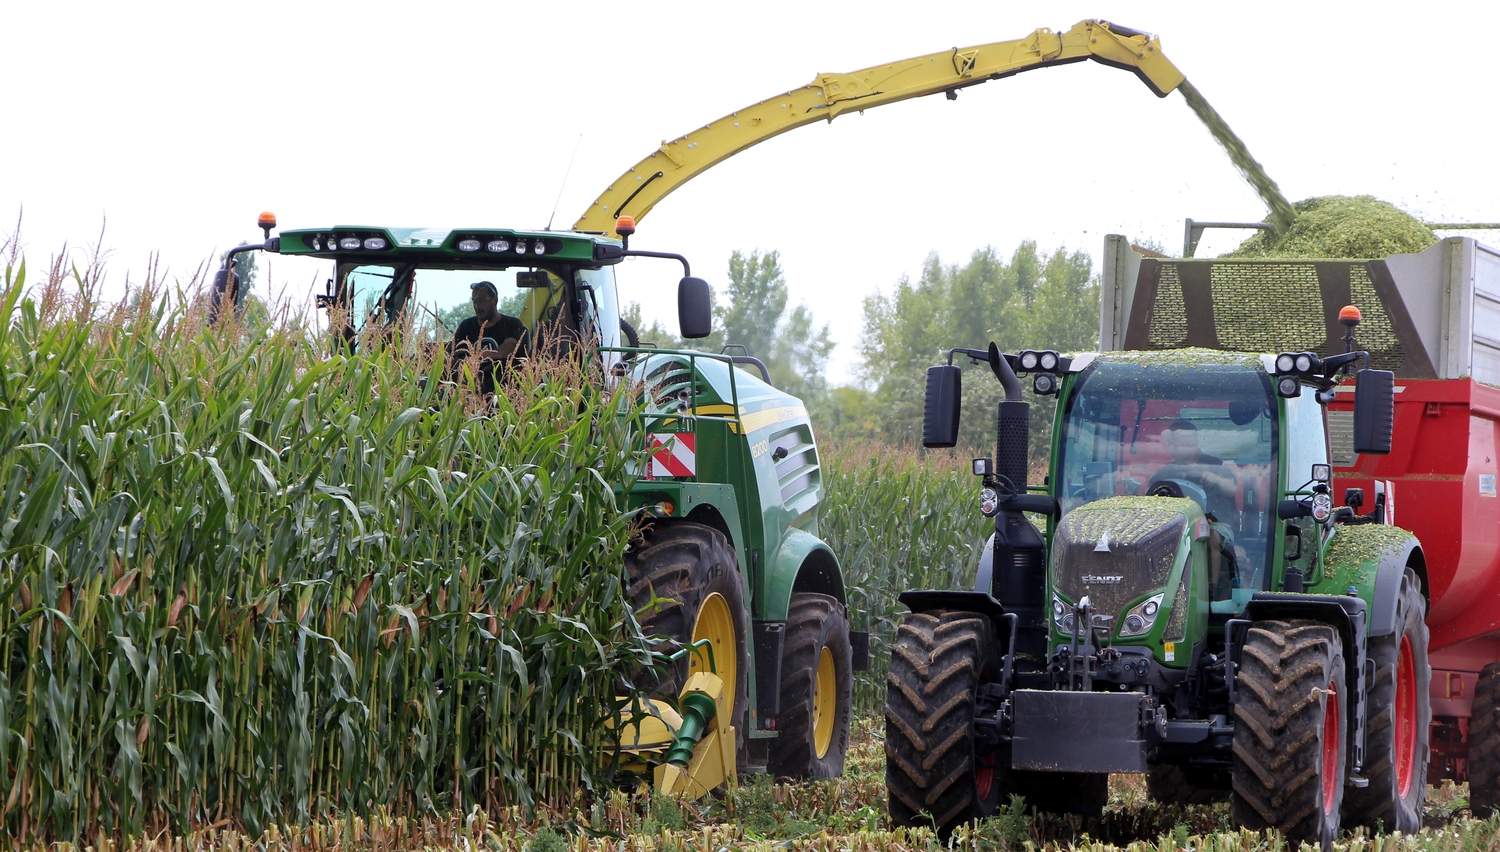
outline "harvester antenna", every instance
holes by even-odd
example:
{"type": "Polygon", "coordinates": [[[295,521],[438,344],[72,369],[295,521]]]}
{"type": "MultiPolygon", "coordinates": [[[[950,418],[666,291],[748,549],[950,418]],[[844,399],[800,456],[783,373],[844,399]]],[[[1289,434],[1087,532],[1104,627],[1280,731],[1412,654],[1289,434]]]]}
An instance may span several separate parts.
{"type": "Polygon", "coordinates": [[[556,198],[554,203],[554,207],[545,229],[549,231],[552,229],[552,224],[563,192],[582,139],[583,134],[580,133],[571,156],[556,198]]]}

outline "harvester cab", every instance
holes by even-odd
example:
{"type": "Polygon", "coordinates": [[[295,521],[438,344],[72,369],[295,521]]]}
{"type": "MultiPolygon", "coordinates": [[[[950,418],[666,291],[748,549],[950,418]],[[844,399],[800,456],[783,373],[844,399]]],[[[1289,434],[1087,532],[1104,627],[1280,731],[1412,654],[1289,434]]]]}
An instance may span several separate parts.
{"type": "MultiPolygon", "coordinates": [[[[803,402],[773,387],[763,364],[751,356],[643,347],[621,314],[614,269],[629,257],[662,259],[682,265],[677,304],[681,336],[694,340],[712,332],[710,289],[682,255],[629,248],[635,222],[624,215],[612,224],[616,236],[584,231],[340,227],[272,232],[276,217],[262,213],[263,243],[232,248],[212,285],[209,310],[215,318],[241,311],[247,300],[235,274],[234,258],[245,251],[264,251],[329,261],[333,271],[316,304],[327,311],[334,346],[346,352],[377,345],[429,350],[435,363],[455,364],[464,352],[450,344],[470,302],[483,326],[466,342],[476,382],[501,378],[522,358],[567,353],[612,383],[639,390],[643,455],[632,482],[615,484],[622,504],[638,513],[639,525],[625,559],[625,597],[645,635],[659,638],[657,666],[627,676],[640,691],[620,698],[618,765],[625,775],[655,782],[664,791],[702,797],[741,768],[759,767],[790,777],[828,777],[842,772],[851,712],[853,668],[867,661],[867,635],[849,631],[839,560],[817,535],[822,483],[818,450],[803,402]]],[[[444,378],[459,380],[463,374],[450,367],[444,378]]]]}
{"type": "Polygon", "coordinates": [[[1404,749],[1411,770],[1411,743],[1391,745],[1393,726],[1371,724],[1375,660],[1390,643],[1426,654],[1420,618],[1419,548],[1410,534],[1333,507],[1325,408],[1342,386],[1355,385],[1354,453],[1390,453],[1393,398],[1392,373],[1373,369],[1362,350],[1321,358],[1310,351],[1257,355],[1195,349],[1062,355],[1048,350],[1001,354],[992,343],[988,351],[959,349],[928,371],[924,444],[954,447],[958,434],[961,376],[954,354],[987,365],[1007,390],[998,408],[996,457],[975,459],[980,511],[996,520],[972,589],[911,591],[901,597],[912,610],[898,636],[887,706],[888,786],[893,817],[906,824],[933,820],[942,831],[987,814],[1014,792],[1041,809],[1096,815],[1105,802],[1109,772],[1147,772],[1153,794],[1172,802],[1234,795],[1237,822],[1327,844],[1339,829],[1341,808],[1355,821],[1410,801],[1423,793],[1366,771],[1387,765],[1380,750],[1404,749]],[[1022,376],[1034,394],[1058,397],[1050,457],[1042,486],[1028,475],[1029,405],[1023,399],[1022,376]],[[934,719],[910,697],[935,689],[957,696],[934,719]]]}

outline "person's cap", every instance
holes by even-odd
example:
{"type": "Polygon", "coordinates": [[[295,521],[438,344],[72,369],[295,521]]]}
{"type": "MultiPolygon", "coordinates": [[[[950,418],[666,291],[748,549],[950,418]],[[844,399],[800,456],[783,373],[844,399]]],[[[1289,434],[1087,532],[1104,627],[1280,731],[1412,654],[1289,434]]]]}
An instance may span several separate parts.
{"type": "Polygon", "coordinates": [[[498,296],[498,291],[495,285],[489,281],[479,281],[471,284],[471,290],[486,289],[493,295],[498,296]]]}

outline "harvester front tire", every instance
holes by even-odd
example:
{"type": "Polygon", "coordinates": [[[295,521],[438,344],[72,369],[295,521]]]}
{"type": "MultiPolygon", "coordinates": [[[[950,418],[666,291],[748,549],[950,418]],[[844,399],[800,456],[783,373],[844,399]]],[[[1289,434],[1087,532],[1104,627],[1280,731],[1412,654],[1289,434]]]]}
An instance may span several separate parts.
{"type": "MultiPolygon", "coordinates": [[[[735,552],[721,532],[705,525],[683,521],[649,526],[624,557],[630,585],[626,597],[645,635],[661,634],[668,640],[655,650],[670,654],[690,644],[708,605],[710,613],[726,611],[733,624],[733,647],[715,642],[714,659],[722,675],[729,660],[735,663],[731,686],[735,689],[733,725],[741,726],[748,703],[747,681],[750,664],[748,649],[749,618],[735,552]]],[[[676,699],[691,673],[707,669],[700,654],[690,654],[668,667],[664,673],[639,672],[636,684],[676,699]]],[[[737,738],[743,743],[745,733],[739,730],[737,738]]]]}
{"type": "Polygon", "coordinates": [[[1376,668],[1367,706],[1365,776],[1370,784],[1364,788],[1349,788],[1346,793],[1344,824],[1414,834],[1422,828],[1426,794],[1431,714],[1429,687],[1431,674],[1427,655],[1429,631],[1425,624],[1425,604],[1418,577],[1409,569],[1405,570],[1396,615],[1396,630],[1392,635],[1372,638],[1367,651],[1376,668]]]}
{"type": "Polygon", "coordinates": [[[1347,754],[1347,691],[1341,638],[1334,627],[1308,620],[1266,621],[1254,622],[1248,632],[1236,678],[1235,728],[1233,738],[1233,817],[1237,825],[1254,830],[1276,828],[1291,842],[1305,841],[1328,850],[1339,833],[1347,754]]]}
{"type": "Polygon", "coordinates": [[[1229,798],[1230,791],[1212,787],[1197,782],[1183,766],[1164,764],[1150,767],[1146,778],[1147,790],[1152,799],[1163,804],[1196,805],[1207,805],[1229,798]]]}
{"type": "Polygon", "coordinates": [[[896,826],[932,825],[945,839],[958,825],[992,815],[997,808],[1006,770],[995,751],[981,757],[976,750],[975,707],[978,686],[1001,677],[1000,656],[993,626],[989,618],[963,610],[907,614],[900,625],[892,649],[886,705],[886,774],[889,816],[896,826]]]}
{"type": "Polygon", "coordinates": [[[849,626],[843,605],[834,597],[814,593],[794,593],[789,606],[782,663],[778,736],[769,743],[768,771],[771,775],[799,779],[832,778],[842,775],[848,743],[852,705],[853,663],[849,626]]]}
{"type": "Polygon", "coordinates": [[[1475,817],[1486,818],[1500,813],[1500,663],[1491,663],[1481,670],[1476,687],[1469,728],[1469,748],[1467,762],[1470,791],[1470,804],[1475,817]]]}

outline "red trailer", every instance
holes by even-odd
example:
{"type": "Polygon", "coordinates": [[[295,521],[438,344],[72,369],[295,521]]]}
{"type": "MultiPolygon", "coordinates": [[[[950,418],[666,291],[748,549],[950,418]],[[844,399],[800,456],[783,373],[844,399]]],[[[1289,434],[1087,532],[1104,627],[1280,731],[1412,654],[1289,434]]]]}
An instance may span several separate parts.
{"type": "Polygon", "coordinates": [[[1352,451],[1352,394],[1339,393],[1328,407],[1330,454],[1335,466],[1335,497],[1342,502],[1356,488],[1364,512],[1381,511],[1385,521],[1415,532],[1425,553],[1433,725],[1429,780],[1473,780],[1472,798],[1490,800],[1500,793],[1500,494],[1500,253],[1468,238],[1448,238],[1420,253],[1368,261],[1176,259],[1133,248],[1123,236],[1106,238],[1101,311],[1101,349],[1157,349],[1187,346],[1260,352],[1309,351],[1325,355],[1346,352],[1338,311],[1351,303],[1364,314],[1356,333],[1358,348],[1371,351],[1375,368],[1393,370],[1397,377],[1393,452],[1387,456],[1356,456],[1352,451]]]}

